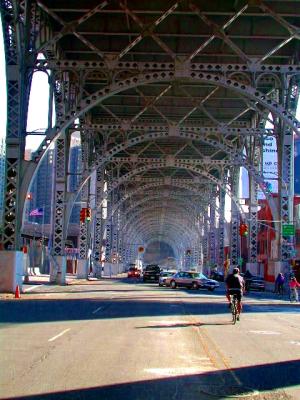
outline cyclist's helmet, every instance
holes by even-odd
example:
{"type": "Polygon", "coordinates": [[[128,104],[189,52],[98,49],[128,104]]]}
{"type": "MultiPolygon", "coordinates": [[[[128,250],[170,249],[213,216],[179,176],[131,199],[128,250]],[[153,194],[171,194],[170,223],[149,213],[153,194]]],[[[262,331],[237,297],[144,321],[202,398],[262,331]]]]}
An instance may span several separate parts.
{"type": "Polygon", "coordinates": [[[239,274],[240,271],[239,268],[235,267],[234,269],[233,267],[233,274],[236,275],[234,274],[239,274]]]}

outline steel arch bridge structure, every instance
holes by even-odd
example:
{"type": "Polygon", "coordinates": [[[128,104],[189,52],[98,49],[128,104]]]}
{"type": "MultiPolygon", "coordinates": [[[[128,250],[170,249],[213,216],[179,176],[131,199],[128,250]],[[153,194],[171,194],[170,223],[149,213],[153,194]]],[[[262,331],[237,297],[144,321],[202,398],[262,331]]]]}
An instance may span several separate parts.
{"type": "Polygon", "coordinates": [[[86,260],[90,248],[96,264],[117,258],[124,263],[136,259],[139,244],[146,246],[155,239],[164,241],[172,247],[177,257],[184,265],[188,248],[195,265],[224,262],[225,194],[231,197],[230,257],[232,264],[237,264],[239,257],[239,224],[244,221],[249,225],[248,262],[257,263],[258,203],[258,189],[263,191],[272,211],[276,234],[276,260],[284,262],[290,259],[290,248],[282,236],[282,224],[293,222],[294,170],[294,137],[299,135],[300,124],[295,117],[299,91],[300,69],[300,1],[254,0],[232,0],[217,3],[205,0],[128,1],[116,0],[87,0],[83,3],[74,0],[0,0],[5,49],[8,96],[8,116],[6,142],[5,204],[2,239],[5,249],[15,253],[21,249],[26,195],[39,167],[51,147],[55,146],[55,178],[52,214],[52,280],[64,283],[65,244],[72,207],[80,194],[83,205],[92,208],[92,221],[80,225],[80,260],[86,260]],[[26,126],[32,77],[37,70],[47,73],[49,82],[49,115],[45,138],[33,160],[25,161],[26,126]],[[263,168],[263,144],[267,137],[275,138],[278,151],[278,198],[267,191],[263,168]],[[68,184],[70,139],[73,132],[80,132],[82,155],[81,184],[76,192],[70,192],[68,184]],[[241,167],[247,170],[249,178],[249,208],[246,214],[240,205],[239,178],[241,167]],[[265,125],[271,114],[273,126],[270,130],[265,125]],[[55,111],[55,125],[51,116],[55,111]]]}

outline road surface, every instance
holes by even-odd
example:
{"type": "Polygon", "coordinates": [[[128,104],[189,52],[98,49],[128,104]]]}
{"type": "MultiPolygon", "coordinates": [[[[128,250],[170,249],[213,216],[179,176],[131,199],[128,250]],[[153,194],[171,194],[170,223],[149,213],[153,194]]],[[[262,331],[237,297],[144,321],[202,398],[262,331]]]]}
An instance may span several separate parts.
{"type": "Polygon", "coordinates": [[[215,292],[162,288],[155,284],[145,284],[138,280],[122,278],[113,278],[95,281],[76,281],[66,286],[44,285],[27,286],[26,292],[18,299],[0,298],[0,399],[43,399],[165,400],[191,400],[236,399],[275,400],[300,399],[300,304],[291,304],[285,299],[279,299],[270,293],[253,293],[245,298],[244,312],[240,322],[233,326],[225,300],[223,286],[215,292]]]}

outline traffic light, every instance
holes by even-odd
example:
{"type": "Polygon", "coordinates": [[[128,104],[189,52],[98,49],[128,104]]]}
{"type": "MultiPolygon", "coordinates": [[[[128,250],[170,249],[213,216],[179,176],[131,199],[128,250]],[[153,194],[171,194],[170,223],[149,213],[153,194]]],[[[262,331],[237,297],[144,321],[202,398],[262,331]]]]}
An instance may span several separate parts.
{"type": "Polygon", "coordinates": [[[86,217],[86,221],[90,221],[91,219],[91,208],[86,208],[86,212],[85,217],[86,217]]]}
{"type": "Polygon", "coordinates": [[[239,228],[239,232],[240,236],[248,236],[248,225],[244,223],[241,223],[239,228]]]}
{"type": "Polygon", "coordinates": [[[86,214],[86,208],[82,208],[80,211],[80,222],[84,223],[85,222],[86,214]]]}

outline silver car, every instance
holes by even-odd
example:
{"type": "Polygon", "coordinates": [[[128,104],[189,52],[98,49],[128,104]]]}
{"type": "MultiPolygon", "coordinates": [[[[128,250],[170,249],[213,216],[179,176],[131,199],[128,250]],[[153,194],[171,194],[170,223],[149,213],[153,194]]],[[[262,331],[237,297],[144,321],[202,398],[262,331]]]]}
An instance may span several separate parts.
{"type": "Polygon", "coordinates": [[[174,270],[170,270],[166,271],[162,271],[160,274],[159,279],[159,286],[165,286],[166,284],[166,279],[169,277],[173,276],[178,271],[174,270]]]}
{"type": "Polygon", "coordinates": [[[218,282],[212,279],[207,278],[204,274],[193,271],[181,271],[171,276],[166,278],[165,282],[166,286],[169,286],[174,289],[177,287],[184,287],[192,289],[207,289],[211,291],[220,286],[218,282]]]}

